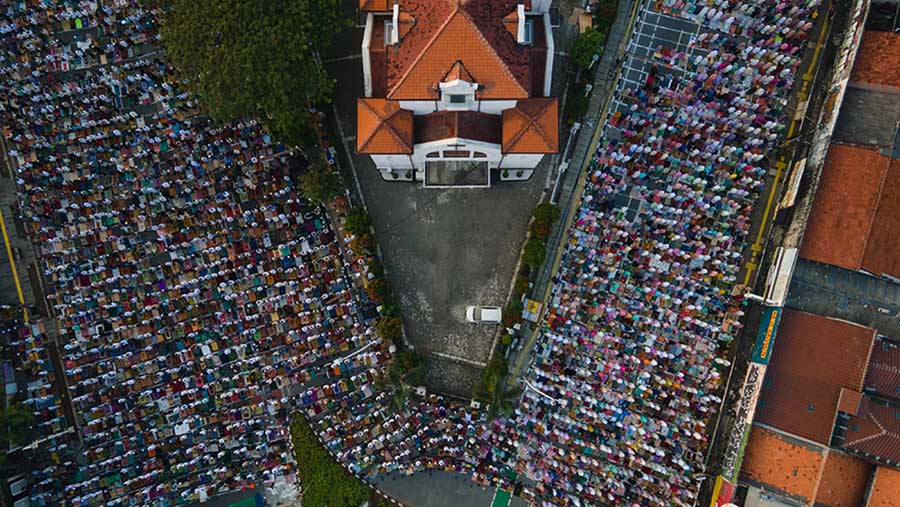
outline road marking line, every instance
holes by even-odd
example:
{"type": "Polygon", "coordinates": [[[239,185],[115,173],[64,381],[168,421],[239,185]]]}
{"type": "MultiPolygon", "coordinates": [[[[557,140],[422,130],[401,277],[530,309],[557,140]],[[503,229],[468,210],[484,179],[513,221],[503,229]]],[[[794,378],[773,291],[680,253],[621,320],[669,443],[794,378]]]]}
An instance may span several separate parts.
{"type": "Polygon", "coordinates": [[[25,306],[25,301],[17,271],[14,258],[5,223],[5,218],[3,217],[2,210],[0,210],[0,231],[3,237],[9,262],[12,272],[16,288],[19,301],[22,306],[24,317],[24,321],[28,324],[29,318],[27,309],[25,306]]]}

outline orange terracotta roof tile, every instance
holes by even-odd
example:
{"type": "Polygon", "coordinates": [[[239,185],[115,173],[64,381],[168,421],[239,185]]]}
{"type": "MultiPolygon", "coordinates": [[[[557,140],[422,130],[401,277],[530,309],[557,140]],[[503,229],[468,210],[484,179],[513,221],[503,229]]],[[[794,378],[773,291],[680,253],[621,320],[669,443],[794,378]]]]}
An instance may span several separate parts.
{"type": "Polygon", "coordinates": [[[473,84],[475,80],[471,73],[466,69],[462,61],[456,61],[440,82],[450,82],[456,80],[462,80],[473,84]]]}
{"type": "Polygon", "coordinates": [[[900,33],[896,33],[876,31],[865,31],[851,76],[851,82],[863,83],[873,85],[900,88],[900,33]]]}
{"type": "Polygon", "coordinates": [[[756,420],[785,432],[825,445],[830,441],[837,411],[841,388],[862,391],[868,361],[875,337],[875,330],[851,323],[791,310],[785,310],[778,332],[757,409],[756,420]]]}
{"type": "Polygon", "coordinates": [[[895,465],[900,464],[900,405],[889,404],[882,401],[865,397],[863,402],[865,406],[860,417],[853,416],[849,419],[842,447],[865,455],[870,458],[895,465]]]}
{"type": "Polygon", "coordinates": [[[814,495],[819,479],[822,465],[825,459],[826,448],[805,443],[774,431],[754,426],[750,435],[741,469],[742,478],[774,491],[805,502],[810,502],[814,495]]]}
{"type": "Polygon", "coordinates": [[[879,154],[877,150],[842,144],[834,144],[830,147],[812,212],[800,251],[801,257],[812,260],[855,270],[860,268],[865,251],[868,233],[873,222],[876,206],[889,159],[879,154]]]}
{"type": "Polygon", "coordinates": [[[400,4],[400,16],[408,15],[415,20],[407,31],[401,30],[401,40],[386,55],[386,70],[384,84],[388,98],[414,100],[435,100],[439,93],[438,83],[455,61],[462,60],[480,86],[478,97],[484,99],[511,99],[528,97],[532,74],[530,52],[541,49],[536,38],[534,46],[522,46],[517,43],[515,35],[510,33],[504,24],[504,18],[516,10],[518,0],[403,0],[400,4]]]}
{"type": "Polygon", "coordinates": [[[865,507],[900,507],[900,470],[879,466],[876,470],[868,501],[865,507]]]}
{"type": "Polygon", "coordinates": [[[405,37],[414,26],[416,21],[414,16],[407,11],[401,9],[398,16],[398,35],[401,41],[405,37]]]}
{"type": "Polygon", "coordinates": [[[500,116],[486,113],[471,111],[449,111],[445,110],[424,115],[414,116],[414,126],[416,143],[423,143],[452,138],[461,138],[495,144],[500,144],[501,121],[500,116]]]}
{"type": "Polygon", "coordinates": [[[861,392],[851,389],[841,388],[838,402],[837,411],[852,415],[856,415],[860,409],[860,404],[863,396],[861,392]]]}
{"type": "Polygon", "coordinates": [[[900,159],[892,159],[889,164],[876,208],[874,219],[870,228],[861,265],[867,271],[877,274],[887,274],[900,278],[900,254],[898,248],[897,236],[900,229],[900,159]]]}
{"type": "Polygon", "coordinates": [[[509,33],[518,40],[518,14],[515,9],[503,18],[503,22],[504,26],[509,33]]]}
{"type": "MultiPolygon", "coordinates": [[[[407,99],[428,99],[437,97],[437,84],[455,62],[462,60],[479,85],[478,97],[482,99],[504,99],[527,98],[529,93],[524,84],[518,80],[507,64],[492,47],[469,14],[459,5],[450,15],[428,43],[392,86],[387,97],[394,100],[407,99]]],[[[399,47],[403,48],[405,42],[401,40],[399,47]]]]}
{"type": "Polygon", "coordinates": [[[872,389],[883,396],[890,398],[900,399],[900,343],[882,339],[875,343],[869,365],[866,381],[866,388],[872,389]]]}
{"type": "Polygon", "coordinates": [[[359,98],[357,112],[357,153],[376,154],[411,154],[413,150],[413,111],[401,109],[399,103],[383,99],[367,98],[359,98]]]}
{"type": "Polygon", "coordinates": [[[534,98],[518,101],[516,107],[503,111],[502,153],[538,154],[555,153],[559,150],[558,135],[558,100],[554,98],[534,98]]]}
{"type": "Polygon", "coordinates": [[[814,499],[814,505],[824,507],[857,507],[863,505],[866,489],[876,467],[863,461],[856,457],[830,450],[827,455],[822,473],[814,499]]]}
{"type": "Polygon", "coordinates": [[[392,9],[393,2],[390,0],[359,0],[359,11],[375,11],[377,12],[388,11],[392,9]]]}

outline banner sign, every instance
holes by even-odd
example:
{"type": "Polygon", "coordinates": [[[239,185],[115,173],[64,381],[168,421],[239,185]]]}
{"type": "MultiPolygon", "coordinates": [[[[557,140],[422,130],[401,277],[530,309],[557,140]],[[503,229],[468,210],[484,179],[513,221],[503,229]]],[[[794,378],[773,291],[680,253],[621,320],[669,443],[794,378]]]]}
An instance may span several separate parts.
{"type": "Polygon", "coordinates": [[[723,507],[726,505],[730,504],[734,497],[736,489],[735,485],[720,475],[716,479],[715,486],[713,492],[713,501],[710,507],[723,507]]]}
{"type": "Polygon", "coordinates": [[[761,364],[768,364],[774,344],[775,337],[780,320],[781,314],[783,309],[779,307],[766,307],[764,311],[757,335],[755,345],[752,356],[752,361],[761,364]]]}

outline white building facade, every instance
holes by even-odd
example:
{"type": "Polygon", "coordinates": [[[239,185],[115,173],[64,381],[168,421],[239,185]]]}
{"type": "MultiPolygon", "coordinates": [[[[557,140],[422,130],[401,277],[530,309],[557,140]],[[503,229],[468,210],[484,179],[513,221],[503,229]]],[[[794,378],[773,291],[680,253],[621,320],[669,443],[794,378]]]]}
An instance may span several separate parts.
{"type": "Polygon", "coordinates": [[[386,180],[420,181],[433,186],[485,186],[493,180],[526,179],[546,154],[558,152],[558,101],[550,95],[554,48],[549,12],[550,1],[494,0],[360,0],[360,9],[367,13],[362,48],[365,97],[358,99],[357,152],[369,155],[386,180]]]}

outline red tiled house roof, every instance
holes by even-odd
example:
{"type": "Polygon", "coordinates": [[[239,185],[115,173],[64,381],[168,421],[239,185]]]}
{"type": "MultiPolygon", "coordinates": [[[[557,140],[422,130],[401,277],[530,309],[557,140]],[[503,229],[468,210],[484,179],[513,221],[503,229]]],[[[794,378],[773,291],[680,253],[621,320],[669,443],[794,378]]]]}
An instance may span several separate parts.
{"type": "Polygon", "coordinates": [[[387,11],[391,9],[394,2],[391,0],[359,0],[359,11],[387,11]]]}
{"type": "Polygon", "coordinates": [[[867,389],[872,389],[881,395],[890,398],[900,399],[900,343],[887,340],[879,340],[874,344],[865,384],[867,389]]]}
{"type": "Polygon", "coordinates": [[[495,144],[500,144],[501,122],[501,116],[471,111],[449,111],[445,110],[425,115],[414,116],[415,141],[417,144],[451,138],[463,138],[495,144]]]}
{"type": "Polygon", "coordinates": [[[359,98],[358,102],[357,115],[358,120],[357,149],[358,153],[377,154],[409,154],[413,152],[413,111],[401,109],[399,103],[382,99],[371,99],[359,98]]]}
{"type": "Polygon", "coordinates": [[[851,82],[860,83],[884,87],[900,88],[900,33],[896,33],[876,31],[865,31],[851,76],[851,82]]]}
{"type": "Polygon", "coordinates": [[[900,257],[897,253],[896,235],[900,228],[900,160],[893,160],[881,154],[877,149],[844,144],[833,144],[830,148],[800,253],[801,257],[854,270],[862,269],[877,274],[885,273],[900,278],[900,257]]]}
{"type": "Polygon", "coordinates": [[[503,111],[502,148],[503,153],[555,153],[559,150],[558,141],[558,100],[554,98],[535,98],[518,101],[516,107],[503,111]]]}
{"type": "Polygon", "coordinates": [[[756,421],[827,446],[834,426],[841,388],[862,391],[866,369],[875,334],[875,330],[854,324],[796,311],[785,309],[757,408],[756,421]]]}
{"type": "MultiPolygon", "coordinates": [[[[493,27],[483,21],[481,25],[490,30],[486,35],[476,23],[475,19],[463,5],[478,4],[492,6],[499,2],[477,2],[471,1],[467,4],[457,4],[423,47],[411,59],[405,38],[400,40],[398,53],[388,52],[388,98],[394,100],[435,99],[439,98],[439,89],[437,85],[456,62],[462,60],[480,86],[477,99],[510,99],[525,98],[529,97],[527,60],[524,53],[517,51],[516,42],[502,26],[493,27]],[[512,43],[498,45],[505,50],[503,55],[492,45],[488,37],[496,42],[512,43]]],[[[414,10],[412,15],[418,20],[416,26],[406,35],[409,39],[420,27],[418,14],[414,10]]],[[[440,4],[442,0],[432,0],[432,4],[440,4]]]]}
{"type": "Polygon", "coordinates": [[[867,240],[888,162],[887,158],[879,154],[878,150],[834,143],[830,148],[800,252],[801,257],[854,270],[860,269],[867,240]]]}
{"type": "Polygon", "coordinates": [[[859,416],[850,416],[842,447],[849,450],[864,454],[872,459],[881,461],[896,466],[900,465],[900,405],[894,405],[871,399],[868,399],[859,416]]]}
{"type": "Polygon", "coordinates": [[[898,255],[898,231],[900,231],[900,159],[893,159],[887,168],[876,209],[874,218],[866,241],[864,254],[860,266],[867,271],[877,274],[885,273],[900,278],[900,255],[898,255]]]}
{"type": "Polygon", "coordinates": [[[823,507],[857,507],[863,505],[868,483],[876,467],[863,461],[856,457],[830,450],[827,455],[814,497],[813,505],[823,507]]]}
{"type": "MultiPolygon", "coordinates": [[[[373,96],[384,97],[395,100],[435,100],[439,95],[438,85],[457,61],[462,61],[469,73],[480,86],[477,94],[479,99],[517,99],[542,94],[543,65],[546,49],[540,17],[535,18],[535,42],[533,46],[520,45],[508,27],[516,13],[519,0],[404,0],[399,3],[401,21],[400,40],[385,51],[384,44],[383,22],[376,21],[372,36],[370,50],[373,96]],[[535,81],[531,67],[533,62],[541,67],[535,81]]],[[[391,10],[393,2],[388,2],[386,10],[391,10]]]]}
{"type": "Polygon", "coordinates": [[[812,445],[768,429],[753,426],[750,435],[741,469],[742,478],[795,499],[808,503],[813,499],[820,475],[821,468],[825,459],[825,448],[812,445]]]}
{"type": "Polygon", "coordinates": [[[898,507],[900,504],[900,470],[879,466],[876,470],[866,507],[898,507]]]}

